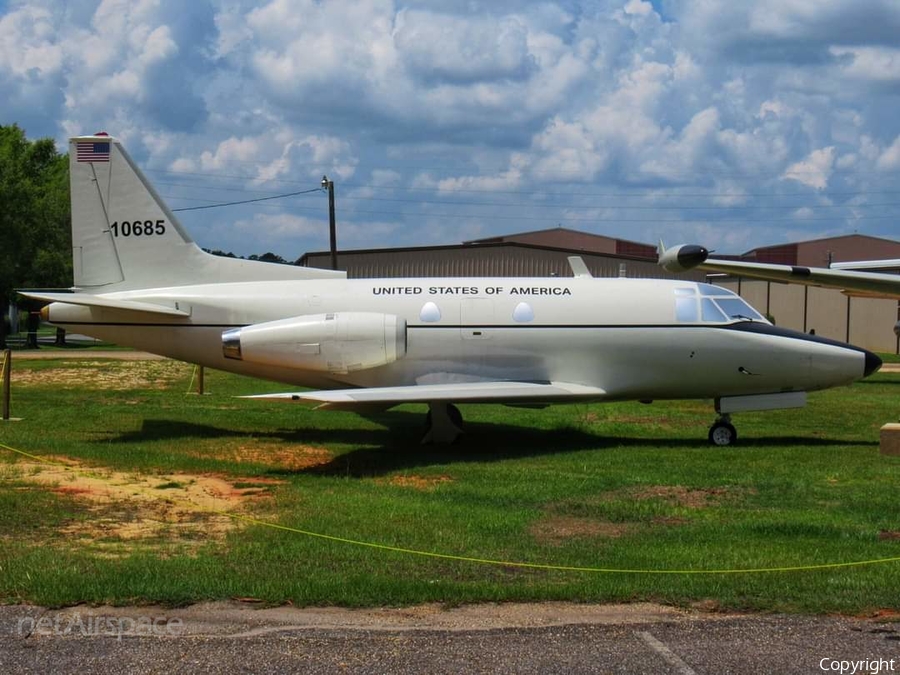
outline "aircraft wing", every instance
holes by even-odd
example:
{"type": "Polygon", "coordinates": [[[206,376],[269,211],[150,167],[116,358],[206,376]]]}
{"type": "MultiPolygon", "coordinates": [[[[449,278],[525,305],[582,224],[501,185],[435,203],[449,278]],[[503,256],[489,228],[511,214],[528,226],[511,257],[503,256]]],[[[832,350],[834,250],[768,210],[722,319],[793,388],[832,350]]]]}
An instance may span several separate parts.
{"type": "Polygon", "coordinates": [[[697,267],[703,270],[726,273],[746,277],[781,282],[842,289],[849,294],[875,297],[900,298],[900,276],[887,273],[782,265],[708,259],[697,267]]]}
{"type": "Polygon", "coordinates": [[[123,310],[170,316],[188,317],[190,313],[177,309],[152,303],[108,298],[85,293],[50,293],[23,291],[16,291],[21,295],[27,298],[51,303],[56,302],[82,306],[123,310]]]}
{"type": "Polygon", "coordinates": [[[900,275],[883,272],[868,272],[845,269],[822,268],[725,260],[709,258],[707,249],[694,245],[681,245],[666,250],[660,243],[659,265],[671,272],[680,272],[695,268],[703,270],[784,283],[792,283],[829,288],[843,289],[847,294],[868,297],[900,298],[900,275]]]}
{"type": "Polygon", "coordinates": [[[589,400],[602,398],[607,394],[603,389],[570,383],[557,382],[479,381],[468,383],[432,384],[391,387],[363,388],[256,395],[242,398],[279,400],[320,403],[319,408],[350,410],[371,408],[375,406],[388,407],[405,403],[451,402],[456,403],[529,403],[558,402],[564,400],[589,400]]]}

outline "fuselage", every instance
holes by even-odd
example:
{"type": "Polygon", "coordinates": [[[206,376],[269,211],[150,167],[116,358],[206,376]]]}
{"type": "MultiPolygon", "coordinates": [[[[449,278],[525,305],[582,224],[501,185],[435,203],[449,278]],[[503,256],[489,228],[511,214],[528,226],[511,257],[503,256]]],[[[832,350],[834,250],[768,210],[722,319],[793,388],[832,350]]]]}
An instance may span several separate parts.
{"type": "Polygon", "coordinates": [[[153,303],[187,312],[187,317],[170,317],[134,312],[123,318],[123,312],[56,302],[49,307],[49,321],[72,331],[204,366],[311,388],[400,386],[468,379],[566,382],[601,388],[609,399],[705,398],[815,390],[852,382],[875,368],[877,357],[853,346],[776,328],[727,289],[684,281],[582,278],[425,278],[356,280],[338,279],[220,283],[108,293],[109,298],[153,303]],[[287,318],[343,312],[365,312],[396,316],[405,323],[403,356],[391,363],[346,373],[315,372],[285,364],[276,366],[226,358],[222,351],[222,332],[287,318]]]}

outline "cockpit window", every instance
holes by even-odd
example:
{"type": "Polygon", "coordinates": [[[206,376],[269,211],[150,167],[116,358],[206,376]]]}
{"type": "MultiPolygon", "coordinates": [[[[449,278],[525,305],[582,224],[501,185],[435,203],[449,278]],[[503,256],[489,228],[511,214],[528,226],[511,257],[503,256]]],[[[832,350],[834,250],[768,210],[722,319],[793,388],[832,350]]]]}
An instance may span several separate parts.
{"type": "Polygon", "coordinates": [[[711,298],[701,298],[701,315],[703,321],[718,322],[723,322],[728,320],[728,318],[711,298]]]}
{"type": "Polygon", "coordinates": [[[738,295],[727,289],[709,284],[700,284],[693,287],[674,288],[675,299],[676,321],[683,323],[709,322],[722,323],[741,319],[757,321],[766,321],[763,317],[738,295]]]}
{"type": "Polygon", "coordinates": [[[708,296],[715,296],[719,297],[723,296],[728,297],[738,297],[735,293],[725,288],[703,283],[700,283],[696,285],[701,295],[708,296]]]}
{"type": "Polygon", "coordinates": [[[763,317],[758,313],[748,304],[740,298],[735,297],[733,298],[717,298],[715,301],[729,318],[742,318],[756,320],[763,320],[763,317]]]}

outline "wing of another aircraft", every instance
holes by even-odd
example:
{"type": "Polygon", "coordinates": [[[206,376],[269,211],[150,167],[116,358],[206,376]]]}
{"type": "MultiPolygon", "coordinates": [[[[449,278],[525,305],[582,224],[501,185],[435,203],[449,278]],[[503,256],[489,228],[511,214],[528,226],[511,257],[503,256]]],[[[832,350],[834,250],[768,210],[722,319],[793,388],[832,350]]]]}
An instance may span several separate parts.
{"type": "Polygon", "coordinates": [[[792,283],[829,288],[843,289],[847,294],[867,297],[900,298],[900,275],[881,272],[867,272],[844,269],[821,268],[712,259],[708,258],[706,249],[692,245],[684,245],[660,250],[659,264],[669,271],[677,272],[695,268],[708,271],[730,274],[743,277],[787,283],[792,283]]]}
{"type": "Polygon", "coordinates": [[[900,276],[884,273],[782,265],[719,260],[711,259],[700,265],[700,269],[766,280],[842,289],[849,294],[870,297],[900,298],[900,276]]]}
{"type": "Polygon", "coordinates": [[[390,387],[364,388],[255,395],[242,398],[278,400],[321,403],[320,408],[350,410],[366,409],[375,405],[386,407],[407,403],[426,403],[441,402],[464,403],[505,403],[550,402],[563,399],[570,401],[575,397],[590,400],[603,398],[607,393],[600,388],[562,382],[479,381],[468,383],[433,384],[390,387]]]}

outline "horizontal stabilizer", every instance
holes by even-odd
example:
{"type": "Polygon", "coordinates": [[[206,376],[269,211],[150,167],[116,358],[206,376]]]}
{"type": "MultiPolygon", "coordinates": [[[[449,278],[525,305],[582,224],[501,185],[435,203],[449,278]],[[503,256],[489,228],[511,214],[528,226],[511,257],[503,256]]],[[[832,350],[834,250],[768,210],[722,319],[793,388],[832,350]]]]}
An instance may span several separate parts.
{"type": "Polygon", "coordinates": [[[557,402],[567,400],[589,400],[603,398],[607,393],[600,388],[562,382],[549,382],[490,381],[482,382],[351,389],[327,391],[312,391],[248,396],[242,398],[279,400],[322,403],[321,408],[351,410],[371,407],[375,404],[389,406],[407,403],[453,402],[460,403],[557,402]]]}
{"type": "Polygon", "coordinates": [[[54,302],[64,303],[73,305],[114,309],[170,316],[188,317],[190,313],[174,308],[151,303],[107,298],[85,293],[38,293],[23,291],[19,291],[19,294],[27,298],[53,303],[54,302]]]}

